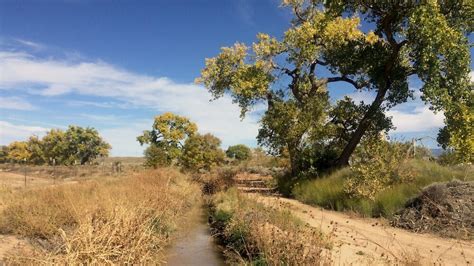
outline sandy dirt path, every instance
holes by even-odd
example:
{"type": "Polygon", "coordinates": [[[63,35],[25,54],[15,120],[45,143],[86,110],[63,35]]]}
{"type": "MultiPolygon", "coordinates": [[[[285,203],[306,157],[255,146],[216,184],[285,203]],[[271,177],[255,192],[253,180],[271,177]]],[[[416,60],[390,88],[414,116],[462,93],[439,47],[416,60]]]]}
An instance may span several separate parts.
{"type": "Polygon", "coordinates": [[[331,252],[335,265],[379,265],[384,264],[391,265],[395,264],[448,265],[472,265],[474,261],[474,241],[464,241],[442,238],[427,234],[418,234],[386,225],[386,221],[379,219],[356,218],[344,213],[325,210],[304,204],[295,200],[254,194],[250,196],[267,205],[284,209],[288,209],[296,216],[311,226],[318,228],[323,232],[330,235],[335,244],[331,252]]]}

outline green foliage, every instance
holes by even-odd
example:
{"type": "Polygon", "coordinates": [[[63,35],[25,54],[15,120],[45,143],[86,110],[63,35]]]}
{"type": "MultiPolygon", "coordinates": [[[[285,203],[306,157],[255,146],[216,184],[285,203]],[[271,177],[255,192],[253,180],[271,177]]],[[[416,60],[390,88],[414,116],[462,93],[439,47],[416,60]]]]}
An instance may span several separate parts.
{"type": "Polygon", "coordinates": [[[408,145],[400,143],[391,143],[387,141],[379,140],[366,142],[356,155],[351,166],[353,174],[347,179],[344,185],[346,193],[356,198],[364,198],[373,200],[375,195],[393,185],[410,181],[410,176],[401,171],[401,166],[407,157],[408,145]]]}
{"type": "Polygon", "coordinates": [[[170,162],[168,157],[166,153],[163,149],[163,148],[159,147],[154,144],[150,144],[144,151],[144,155],[146,159],[145,164],[145,166],[155,168],[162,167],[170,165],[170,162]]]}
{"type": "Polygon", "coordinates": [[[200,135],[199,133],[187,138],[183,147],[182,154],[180,158],[180,163],[185,169],[192,170],[210,170],[214,167],[220,164],[224,161],[225,154],[220,147],[221,141],[216,137],[210,134],[200,135]]]}
{"type": "Polygon", "coordinates": [[[4,163],[8,161],[8,150],[9,152],[8,146],[2,145],[0,147],[0,163],[4,163]]]}
{"type": "Polygon", "coordinates": [[[59,163],[69,165],[75,163],[83,165],[90,162],[99,157],[104,157],[108,156],[108,151],[110,150],[111,146],[102,139],[96,129],[88,127],[85,128],[77,126],[69,126],[64,135],[64,143],[63,143],[65,154],[65,160],[59,163]]]}
{"type": "Polygon", "coordinates": [[[245,145],[241,144],[236,145],[230,146],[229,146],[226,152],[227,157],[238,160],[238,161],[242,161],[250,159],[252,155],[250,148],[245,145]]]}
{"type": "Polygon", "coordinates": [[[433,162],[421,160],[408,160],[400,166],[400,172],[402,176],[396,179],[400,179],[409,174],[412,178],[410,181],[394,184],[375,194],[372,200],[364,198],[354,198],[344,190],[344,185],[354,174],[350,168],[345,168],[329,175],[315,180],[307,180],[296,184],[292,192],[296,199],[309,204],[321,206],[330,209],[340,211],[354,211],[364,216],[385,217],[391,217],[394,213],[402,208],[409,199],[417,195],[424,187],[437,182],[446,182],[455,179],[467,181],[474,181],[474,170],[472,166],[452,167],[445,167],[433,162]]]}
{"type": "Polygon", "coordinates": [[[65,132],[59,129],[52,129],[42,138],[43,152],[45,157],[50,164],[53,164],[53,159],[56,164],[61,164],[68,161],[68,153],[67,149],[65,132]]]}
{"type": "Polygon", "coordinates": [[[44,148],[42,140],[40,139],[36,136],[32,136],[28,139],[27,143],[28,147],[27,148],[31,155],[29,159],[28,158],[28,162],[37,165],[44,164],[46,161],[44,154],[44,148]]]}
{"type": "Polygon", "coordinates": [[[41,139],[36,136],[29,137],[28,141],[20,142],[14,142],[10,144],[7,158],[13,162],[22,162],[26,159],[27,163],[38,164],[53,163],[65,165],[71,165],[76,163],[81,164],[89,163],[99,157],[107,157],[111,146],[101,138],[97,130],[89,127],[85,128],[77,126],[69,126],[66,131],[58,129],[52,129],[41,139]]]}
{"type": "Polygon", "coordinates": [[[182,146],[183,141],[196,133],[197,129],[197,125],[189,120],[188,118],[167,112],[159,116],[156,116],[151,131],[147,130],[143,131],[143,135],[138,136],[137,140],[141,145],[150,144],[150,148],[145,150],[145,156],[147,160],[146,164],[155,167],[159,165],[163,166],[172,164],[174,160],[178,159],[181,154],[182,146]]]}

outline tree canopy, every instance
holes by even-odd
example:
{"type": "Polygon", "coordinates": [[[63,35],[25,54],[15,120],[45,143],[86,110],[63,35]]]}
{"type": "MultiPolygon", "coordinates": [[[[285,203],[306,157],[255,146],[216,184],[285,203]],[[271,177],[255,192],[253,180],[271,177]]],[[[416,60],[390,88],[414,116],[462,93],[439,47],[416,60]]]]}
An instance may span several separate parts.
{"type": "Polygon", "coordinates": [[[236,145],[230,146],[229,146],[226,152],[227,157],[241,161],[250,159],[252,155],[250,148],[245,145],[241,144],[236,145]]]}
{"type": "Polygon", "coordinates": [[[36,136],[32,136],[26,141],[19,141],[11,143],[8,147],[7,152],[8,152],[7,159],[13,162],[20,162],[25,161],[32,164],[53,164],[53,158],[55,163],[64,165],[81,164],[89,163],[99,157],[107,157],[111,146],[102,139],[96,129],[88,127],[85,128],[77,126],[69,126],[66,131],[58,129],[52,129],[41,139],[36,136]]]}
{"type": "Polygon", "coordinates": [[[195,134],[187,139],[183,147],[183,152],[180,158],[180,163],[185,169],[196,170],[209,170],[214,167],[222,163],[224,159],[225,154],[220,147],[221,141],[216,137],[211,134],[199,135],[201,134],[195,134]]]}
{"type": "Polygon", "coordinates": [[[141,145],[148,144],[155,147],[146,149],[145,155],[149,160],[149,164],[160,165],[167,165],[171,164],[173,160],[177,159],[181,154],[182,147],[185,140],[196,133],[197,129],[197,125],[189,120],[188,118],[168,112],[155,117],[152,130],[145,130],[142,135],[138,136],[137,139],[141,145]]]}
{"type": "Polygon", "coordinates": [[[470,1],[350,1],[284,0],[283,5],[291,9],[294,16],[291,27],[279,39],[264,33],[257,34],[257,41],[250,47],[242,43],[237,43],[231,47],[223,47],[216,57],[206,59],[205,66],[196,82],[203,84],[215,98],[230,94],[235,104],[240,105],[242,117],[257,103],[265,102],[268,108],[263,117],[258,142],[276,153],[288,150],[293,170],[298,170],[302,167],[330,167],[346,165],[357,146],[364,138],[370,138],[392,128],[391,120],[385,114],[389,109],[412,98],[414,92],[409,86],[409,79],[415,77],[422,81],[422,99],[433,111],[444,111],[446,127],[443,134],[449,133],[448,146],[454,148],[462,161],[472,161],[474,152],[473,119],[473,97],[469,75],[470,69],[470,55],[467,34],[471,33],[474,26],[474,3],[470,1]],[[373,92],[376,96],[372,103],[357,103],[347,97],[332,105],[327,89],[331,83],[341,83],[356,90],[373,92]],[[310,154],[310,166],[304,166],[302,154],[310,154]],[[362,20],[368,25],[369,30],[362,30],[361,25],[362,20]]]}

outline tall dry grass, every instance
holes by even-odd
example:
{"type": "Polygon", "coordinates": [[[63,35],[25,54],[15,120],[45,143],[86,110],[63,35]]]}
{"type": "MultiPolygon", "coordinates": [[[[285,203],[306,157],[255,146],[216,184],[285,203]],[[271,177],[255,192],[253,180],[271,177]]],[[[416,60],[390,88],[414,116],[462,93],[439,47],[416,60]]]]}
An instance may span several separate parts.
{"type": "Polygon", "coordinates": [[[199,186],[189,182],[185,176],[175,170],[164,169],[156,171],[145,172],[139,176],[102,180],[90,180],[75,184],[69,184],[15,193],[14,197],[9,197],[0,216],[0,232],[19,235],[30,239],[34,247],[33,251],[8,257],[8,261],[14,263],[102,264],[117,263],[160,263],[163,250],[184,213],[196,202],[200,194],[199,186]]]}
{"type": "Polygon", "coordinates": [[[315,265],[330,264],[330,259],[327,250],[332,245],[329,239],[314,228],[305,225],[302,221],[291,215],[290,211],[284,211],[277,208],[270,208],[242,194],[235,189],[230,189],[224,192],[220,192],[213,196],[211,207],[212,225],[214,232],[226,246],[226,255],[229,264],[262,265],[315,265]]]}

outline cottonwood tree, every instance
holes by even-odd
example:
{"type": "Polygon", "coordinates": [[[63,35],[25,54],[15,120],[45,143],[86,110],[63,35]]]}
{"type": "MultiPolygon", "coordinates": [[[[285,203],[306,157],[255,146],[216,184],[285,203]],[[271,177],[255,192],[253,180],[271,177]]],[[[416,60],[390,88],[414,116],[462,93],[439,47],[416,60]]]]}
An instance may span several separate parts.
{"type": "Polygon", "coordinates": [[[0,163],[6,163],[8,160],[8,146],[4,145],[1,145],[0,148],[0,163]]]}
{"type": "Polygon", "coordinates": [[[7,157],[8,161],[9,161],[17,163],[21,163],[26,162],[30,158],[31,154],[28,150],[28,145],[26,141],[17,141],[10,143],[8,146],[8,153],[7,157]]]}
{"type": "Polygon", "coordinates": [[[141,145],[150,144],[145,153],[147,159],[147,163],[151,166],[159,166],[169,165],[180,156],[184,141],[195,134],[197,130],[197,125],[189,120],[188,118],[167,112],[161,115],[156,116],[151,130],[145,130],[142,135],[138,136],[137,139],[141,145]]]}
{"type": "Polygon", "coordinates": [[[108,143],[103,140],[96,129],[89,127],[84,128],[70,125],[66,131],[58,129],[52,129],[41,139],[36,136],[31,136],[28,141],[16,142],[11,143],[8,147],[8,158],[13,161],[18,162],[27,159],[28,163],[37,164],[53,163],[53,159],[56,164],[68,165],[79,164],[83,165],[90,162],[99,157],[106,157],[111,147],[108,143]]]}
{"type": "Polygon", "coordinates": [[[65,142],[63,144],[65,152],[66,151],[64,164],[72,164],[75,162],[79,163],[83,165],[90,162],[99,157],[104,157],[108,156],[108,152],[111,148],[111,146],[101,138],[97,130],[93,128],[89,127],[85,128],[77,126],[69,126],[65,132],[64,137],[65,142]]]}
{"type": "Polygon", "coordinates": [[[44,155],[44,151],[43,144],[42,140],[37,136],[32,136],[28,139],[27,144],[27,150],[28,150],[30,154],[29,163],[38,165],[43,164],[47,161],[44,155]]]}
{"type": "Polygon", "coordinates": [[[48,164],[53,164],[53,159],[56,164],[65,164],[68,160],[68,155],[66,142],[65,131],[58,129],[52,129],[46,133],[46,134],[42,139],[42,148],[44,156],[48,164]]]}
{"type": "Polygon", "coordinates": [[[350,157],[362,139],[371,131],[389,130],[391,123],[383,114],[389,109],[414,97],[412,92],[407,81],[414,76],[422,81],[422,98],[433,110],[445,112],[445,122],[450,135],[449,145],[458,151],[464,161],[472,161],[474,149],[472,123],[472,94],[469,85],[470,58],[467,34],[473,30],[473,1],[323,1],[285,0],[282,4],[292,9],[294,16],[292,25],[280,40],[261,32],[251,49],[243,43],[237,43],[232,47],[224,47],[218,56],[206,60],[206,65],[197,81],[202,84],[217,98],[228,92],[241,108],[242,117],[254,105],[262,101],[267,102],[268,108],[263,118],[259,138],[260,143],[274,150],[288,149],[293,169],[298,168],[298,156],[307,146],[326,150],[335,145],[340,147],[333,150],[338,154],[331,162],[332,167],[347,165],[350,157]],[[360,91],[370,91],[375,93],[375,99],[368,105],[346,101],[342,106],[331,107],[326,87],[332,83],[341,83],[360,91]],[[358,123],[344,130],[349,119],[358,123]],[[371,30],[362,31],[361,21],[365,22],[371,30]],[[339,108],[345,111],[333,111],[339,108]],[[341,133],[341,125],[345,132],[341,133]]]}
{"type": "Polygon", "coordinates": [[[211,134],[199,135],[201,134],[196,134],[186,139],[185,144],[184,143],[182,154],[179,159],[181,164],[185,169],[192,170],[210,170],[214,167],[220,164],[224,161],[225,154],[220,147],[221,141],[216,137],[211,134]]]}

